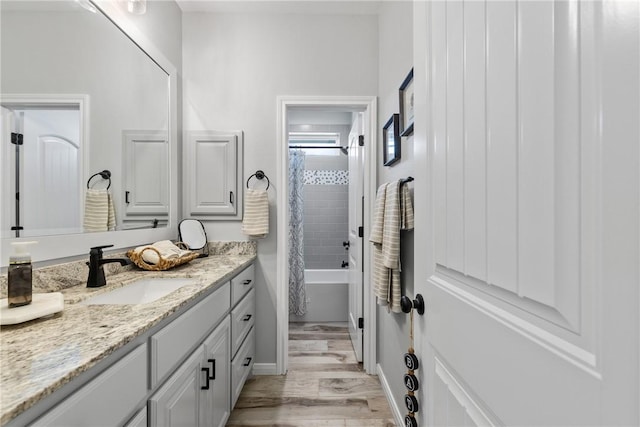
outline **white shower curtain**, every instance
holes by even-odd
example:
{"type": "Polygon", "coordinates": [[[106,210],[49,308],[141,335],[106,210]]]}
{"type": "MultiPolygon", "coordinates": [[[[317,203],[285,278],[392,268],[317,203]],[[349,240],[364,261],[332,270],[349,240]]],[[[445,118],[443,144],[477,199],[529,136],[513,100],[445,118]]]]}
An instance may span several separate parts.
{"type": "Polygon", "coordinates": [[[304,260],[304,242],[303,238],[304,226],[303,203],[304,172],[305,166],[305,154],[301,151],[290,151],[289,174],[289,201],[290,205],[289,228],[289,313],[297,315],[303,315],[307,312],[306,301],[306,290],[304,274],[305,267],[304,260]]]}

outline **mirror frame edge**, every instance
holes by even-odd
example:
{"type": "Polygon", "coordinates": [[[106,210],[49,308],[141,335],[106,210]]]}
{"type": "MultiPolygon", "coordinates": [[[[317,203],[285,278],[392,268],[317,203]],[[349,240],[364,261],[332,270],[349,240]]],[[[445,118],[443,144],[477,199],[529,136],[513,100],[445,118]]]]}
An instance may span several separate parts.
{"type": "Polygon", "coordinates": [[[168,136],[170,140],[169,155],[169,220],[165,228],[132,230],[122,230],[105,232],[85,233],[66,235],[41,236],[1,239],[0,248],[0,267],[6,267],[8,263],[8,254],[12,253],[10,242],[38,240],[38,244],[30,249],[33,262],[49,262],[88,254],[91,247],[108,244],[113,244],[113,250],[121,250],[154,241],[177,238],[178,208],[177,190],[178,186],[178,116],[177,111],[178,101],[178,82],[177,69],[145,34],[141,32],[118,5],[114,0],[93,0],[94,5],[98,8],[137,45],[144,51],[168,74],[169,96],[169,111],[168,136]],[[65,240],[62,248],[61,239],[65,240]]]}

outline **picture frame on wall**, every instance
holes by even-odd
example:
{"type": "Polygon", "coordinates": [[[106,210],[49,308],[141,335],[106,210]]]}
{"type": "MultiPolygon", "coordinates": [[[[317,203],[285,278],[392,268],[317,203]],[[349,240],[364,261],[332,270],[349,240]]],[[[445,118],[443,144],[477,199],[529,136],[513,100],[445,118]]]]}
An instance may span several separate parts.
{"type": "Polygon", "coordinates": [[[398,113],[394,113],[386,123],[383,128],[383,162],[384,166],[390,166],[401,158],[401,142],[399,129],[400,123],[400,118],[398,113]]]}
{"type": "Polygon", "coordinates": [[[399,88],[400,134],[402,136],[408,136],[413,134],[414,122],[414,95],[413,72],[413,67],[399,88]]]}

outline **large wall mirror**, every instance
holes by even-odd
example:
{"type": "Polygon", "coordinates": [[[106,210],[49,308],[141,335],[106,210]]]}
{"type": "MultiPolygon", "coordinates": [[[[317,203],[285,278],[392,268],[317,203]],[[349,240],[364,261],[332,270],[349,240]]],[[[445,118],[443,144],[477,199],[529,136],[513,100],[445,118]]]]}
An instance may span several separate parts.
{"type": "MultiPolygon", "coordinates": [[[[175,183],[175,106],[175,71],[164,57],[159,58],[131,34],[126,34],[117,24],[118,2],[102,3],[99,9],[93,2],[72,0],[45,1],[3,0],[0,4],[0,103],[2,111],[0,160],[1,198],[0,231],[5,249],[8,241],[18,238],[56,243],[54,236],[73,236],[79,247],[58,255],[70,256],[79,254],[95,242],[108,244],[117,241],[119,246],[134,245],[149,236],[163,237],[175,224],[175,183]],[[121,237],[127,233],[132,235],[129,239],[121,237]]],[[[41,253],[41,259],[59,258],[41,253]]]]}

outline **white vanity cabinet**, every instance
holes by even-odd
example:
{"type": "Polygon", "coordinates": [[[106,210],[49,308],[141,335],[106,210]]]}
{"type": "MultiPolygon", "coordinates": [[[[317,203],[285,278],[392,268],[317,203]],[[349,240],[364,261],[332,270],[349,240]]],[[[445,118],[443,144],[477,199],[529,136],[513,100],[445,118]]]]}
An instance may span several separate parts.
{"type": "Polygon", "coordinates": [[[250,265],[227,282],[216,286],[215,290],[178,315],[168,319],[164,326],[150,330],[136,340],[139,344],[88,382],[54,404],[42,415],[33,416],[34,422],[30,424],[13,419],[7,427],[27,424],[31,426],[124,426],[128,427],[191,426],[224,427],[246,380],[252,369],[255,358],[255,312],[254,267],[250,265]]]}
{"type": "Polygon", "coordinates": [[[185,162],[184,167],[184,189],[185,217],[210,220],[220,219],[225,220],[242,218],[243,189],[242,184],[243,144],[243,133],[238,131],[229,132],[213,131],[192,131],[187,133],[185,162]]]}
{"type": "Polygon", "coordinates": [[[231,280],[232,301],[234,305],[231,312],[231,329],[232,345],[231,352],[232,356],[231,367],[231,407],[234,407],[245,382],[252,370],[255,359],[255,308],[254,269],[253,264],[231,280]]]}

